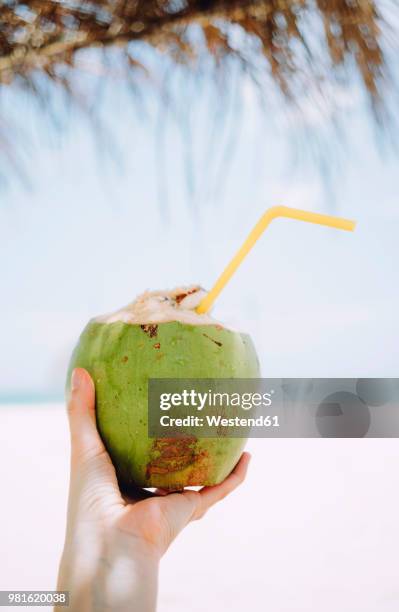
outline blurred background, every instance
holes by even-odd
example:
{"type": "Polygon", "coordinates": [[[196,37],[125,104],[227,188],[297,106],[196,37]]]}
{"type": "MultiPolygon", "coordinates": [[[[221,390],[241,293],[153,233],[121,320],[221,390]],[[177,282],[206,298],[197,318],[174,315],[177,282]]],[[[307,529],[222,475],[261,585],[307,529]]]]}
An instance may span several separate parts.
{"type": "MultiPolygon", "coordinates": [[[[125,78],[126,57],[120,49],[83,49],[68,79],[73,95],[49,73],[15,68],[15,77],[1,84],[0,138],[1,142],[0,241],[1,258],[0,467],[5,499],[0,508],[3,550],[0,589],[53,589],[62,544],[67,487],[68,437],[62,397],[68,359],[82,329],[90,317],[120,308],[145,290],[197,283],[209,289],[265,209],[280,204],[356,219],[357,227],[353,234],[287,220],[275,220],[215,304],[214,316],[253,335],[264,377],[397,377],[399,289],[396,281],[399,253],[397,89],[398,15],[394,2],[341,2],[344,10],[374,4],[387,21],[389,37],[383,41],[385,82],[368,91],[358,67],[359,49],[336,71],[326,61],[324,77],[308,78],[305,88],[293,82],[295,100],[289,100],[269,64],[260,82],[238,62],[226,63],[224,71],[215,70],[218,55],[193,68],[151,42],[136,42],[133,84],[125,78]]],[[[385,612],[399,608],[396,574],[398,497],[395,491],[399,453],[395,440],[254,440],[252,472],[244,488],[200,524],[190,527],[168,554],[161,574],[160,610],[236,610],[317,611],[385,612]]],[[[304,30],[317,49],[324,22],[312,6],[304,30]]]]}
{"type": "Polygon", "coordinates": [[[0,398],[11,400],[62,397],[67,361],[79,334],[90,317],[120,308],[143,290],[198,283],[209,289],[265,209],[280,204],[356,219],[358,225],[354,235],[288,220],[275,221],[216,303],[214,316],[251,332],[260,353],[264,376],[395,376],[399,291],[395,278],[399,251],[397,189],[398,162],[392,151],[373,134],[367,106],[362,107],[357,90],[342,92],[333,90],[320,112],[310,98],[291,122],[290,109],[276,109],[272,114],[259,107],[254,87],[243,79],[236,106],[216,110],[228,116],[215,117],[215,92],[203,91],[198,83],[176,76],[176,120],[153,91],[148,92],[145,115],[136,110],[122,82],[105,89],[101,112],[114,119],[112,133],[98,141],[84,118],[70,113],[65,131],[57,132],[45,112],[43,116],[30,97],[8,90],[3,97],[4,114],[29,134],[28,186],[15,173],[1,192],[0,242],[2,269],[0,398]],[[324,170],[310,157],[306,130],[310,140],[322,132],[332,151],[330,166],[324,170]],[[331,116],[338,105],[344,143],[331,124],[331,116]],[[302,129],[304,142],[292,145],[292,138],[302,129]]]}

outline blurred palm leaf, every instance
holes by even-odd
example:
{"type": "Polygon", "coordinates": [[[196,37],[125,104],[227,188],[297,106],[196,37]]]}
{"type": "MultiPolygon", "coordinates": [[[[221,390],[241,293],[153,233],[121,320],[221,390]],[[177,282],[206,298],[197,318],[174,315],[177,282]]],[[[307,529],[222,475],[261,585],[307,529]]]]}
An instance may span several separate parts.
{"type": "MultiPolygon", "coordinates": [[[[244,71],[253,78],[266,99],[270,90],[262,76],[265,68],[278,90],[288,101],[295,102],[313,90],[331,97],[331,83],[336,77],[342,85],[360,78],[377,119],[385,109],[386,97],[383,86],[388,82],[386,55],[391,42],[398,39],[399,7],[395,0],[0,0],[0,92],[12,84],[25,86],[41,104],[49,100],[48,83],[55,83],[74,99],[74,74],[82,67],[82,52],[91,48],[120,48],[124,59],[123,76],[139,95],[142,73],[148,69],[142,64],[142,43],[147,44],[174,62],[194,69],[211,58],[213,66],[222,71],[230,61],[239,62],[244,71]]],[[[89,101],[75,97],[92,114],[98,105],[97,99],[89,101]]],[[[10,157],[4,130],[0,127],[0,148],[10,157]]],[[[105,67],[105,75],[116,68],[113,62],[105,67]]],[[[101,70],[97,61],[95,71],[101,70]]]]}
{"type": "MultiPolygon", "coordinates": [[[[324,32],[323,51],[332,68],[340,68],[348,58],[352,58],[367,90],[375,103],[378,99],[379,83],[383,75],[384,55],[382,48],[385,27],[378,0],[3,0],[0,7],[0,83],[10,84],[17,78],[30,79],[33,72],[39,70],[68,87],[68,82],[56,69],[61,65],[73,66],[78,51],[92,47],[124,46],[130,62],[134,61],[134,47],[128,43],[145,41],[182,62],[191,63],[203,52],[204,45],[199,43],[198,37],[191,36],[190,26],[196,24],[201,30],[207,51],[220,63],[229,56],[240,57],[245,63],[251,61],[245,49],[249,39],[258,55],[265,58],[275,81],[286,96],[295,94],[296,75],[304,68],[302,57],[307,56],[307,65],[315,77],[319,76],[319,58],[315,57],[311,39],[314,33],[306,24],[317,12],[322,20],[324,32]],[[245,42],[234,44],[229,30],[232,26],[245,35],[245,42]]],[[[387,0],[393,12],[398,10],[396,2],[387,0]]]]}

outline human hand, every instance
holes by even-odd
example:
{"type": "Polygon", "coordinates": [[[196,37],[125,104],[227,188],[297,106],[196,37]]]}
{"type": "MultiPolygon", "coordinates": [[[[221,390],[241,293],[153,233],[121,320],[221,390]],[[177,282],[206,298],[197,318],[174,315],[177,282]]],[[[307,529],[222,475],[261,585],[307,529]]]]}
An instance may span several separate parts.
{"type": "Polygon", "coordinates": [[[205,487],[198,491],[188,490],[171,493],[159,490],[154,494],[138,490],[137,495],[128,498],[122,494],[119,488],[114,467],[97,430],[95,415],[95,393],[93,381],[84,369],[78,368],[72,374],[71,389],[68,405],[68,413],[71,436],[71,466],[67,529],[64,551],[60,566],[58,590],[70,590],[71,610],[82,612],[94,609],[102,610],[109,606],[114,610],[124,611],[136,607],[144,612],[155,609],[156,597],[157,567],[159,560],[180,531],[191,521],[201,518],[211,506],[228,495],[244,480],[250,458],[249,453],[244,453],[233,471],[221,484],[211,487],[205,487]]]}

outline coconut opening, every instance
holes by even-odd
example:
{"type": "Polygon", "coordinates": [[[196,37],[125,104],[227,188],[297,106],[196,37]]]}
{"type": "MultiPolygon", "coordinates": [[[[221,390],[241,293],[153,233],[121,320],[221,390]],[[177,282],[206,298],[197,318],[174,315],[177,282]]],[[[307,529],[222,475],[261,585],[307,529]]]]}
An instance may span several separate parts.
{"type": "Polygon", "coordinates": [[[199,286],[194,285],[187,287],[180,287],[170,290],[148,291],[140,295],[133,302],[114,313],[98,317],[95,321],[109,323],[120,321],[132,324],[140,324],[157,323],[177,321],[183,323],[195,325],[212,325],[220,323],[207,313],[205,314],[198,314],[195,310],[207,292],[199,286]]]}

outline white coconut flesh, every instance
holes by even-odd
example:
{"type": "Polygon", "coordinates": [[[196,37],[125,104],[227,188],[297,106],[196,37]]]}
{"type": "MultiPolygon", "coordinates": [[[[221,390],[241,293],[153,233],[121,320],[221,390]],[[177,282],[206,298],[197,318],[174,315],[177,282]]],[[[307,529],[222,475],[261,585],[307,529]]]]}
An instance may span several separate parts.
{"type": "Polygon", "coordinates": [[[177,321],[185,324],[196,325],[222,325],[208,313],[200,314],[195,311],[197,307],[206,294],[205,290],[198,286],[190,286],[188,287],[180,287],[170,290],[148,291],[140,295],[130,304],[114,313],[98,317],[95,321],[105,323],[111,323],[120,321],[130,324],[153,324],[177,321]]]}

